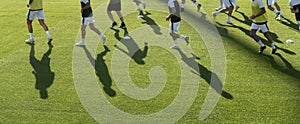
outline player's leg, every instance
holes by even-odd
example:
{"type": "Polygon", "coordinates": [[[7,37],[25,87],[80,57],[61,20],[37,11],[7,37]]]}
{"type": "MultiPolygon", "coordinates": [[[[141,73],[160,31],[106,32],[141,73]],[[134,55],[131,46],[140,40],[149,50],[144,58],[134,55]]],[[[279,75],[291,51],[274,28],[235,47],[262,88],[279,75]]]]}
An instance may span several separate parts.
{"type": "Polygon", "coordinates": [[[267,3],[268,9],[276,14],[275,18],[276,20],[280,20],[281,19],[280,16],[280,12],[276,9],[273,7],[271,6],[276,3],[274,0],[267,0],[267,3]]]}
{"type": "Polygon", "coordinates": [[[180,22],[178,22],[172,23],[171,21],[170,26],[170,34],[173,39],[174,43],[174,46],[170,47],[173,48],[178,48],[178,43],[177,39],[179,38],[185,40],[186,44],[189,44],[189,37],[187,36],[182,35],[175,33],[178,32],[180,26],[180,22]]]}
{"type": "Polygon", "coordinates": [[[113,16],[111,11],[109,10],[107,10],[107,14],[112,22],[113,22],[111,27],[113,28],[113,27],[117,26],[117,24],[113,16]]]}
{"type": "Polygon", "coordinates": [[[195,0],[191,0],[194,4],[195,6],[196,4],[197,10],[199,12],[202,5],[195,0]]]}
{"type": "Polygon", "coordinates": [[[282,12],[280,7],[276,1],[278,0],[275,0],[274,5],[276,7],[277,13],[276,12],[277,17],[274,19],[278,20],[281,20],[282,12]]]}
{"type": "Polygon", "coordinates": [[[298,12],[299,13],[295,13],[295,17],[297,21],[299,26],[299,31],[300,29],[300,4],[295,6],[292,8],[298,12]]]}
{"type": "Polygon", "coordinates": [[[223,8],[225,9],[220,9],[217,11],[212,13],[214,18],[215,19],[217,15],[223,12],[225,12],[229,10],[228,8],[223,8]]]}
{"type": "Polygon", "coordinates": [[[33,20],[31,20],[27,19],[27,26],[30,37],[29,39],[24,42],[30,43],[33,43],[34,42],[33,29],[32,24],[33,20]]]}
{"type": "Polygon", "coordinates": [[[230,20],[234,9],[234,6],[233,5],[228,8],[229,13],[228,11],[228,17],[226,21],[228,24],[232,24],[234,23],[230,21],[232,20],[230,20]]]}
{"type": "Polygon", "coordinates": [[[269,40],[267,41],[271,43],[272,50],[271,54],[275,54],[277,49],[276,48],[275,44],[272,39],[270,35],[269,36],[269,32],[265,32],[264,34],[263,32],[264,36],[269,40]]]}
{"type": "Polygon", "coordinates": [[[81,32],[81,34],[82,40],[80,42],[76,43],[77,46],[81,46],[85,45],[85,41],[86,33],[87,22],[85,18],[82,18],[81,32]]]}
{"type": "Polygon", "coordinates": [[[44,20],[38,20],[40,24],[43,28],[47,35],[49,42],[53,41],[52,40],[52,38],[47,25],[46,24],[44,20]]]}
{"type": "Polygon", "coordinates": [[[223,0],[220,0],[220,4],[219,8],[216,8],[216,12],[217,11],[223,8],[223,0]]]}
{"type": "Polygon", "coordinates": [[[237,0],[232,0],[232,2],[235,6],[236,7],[235,11],[239,11],[238,10],[240,7],[236,1],[237,0]]]}
{"type": "Polygon", "coordinates": [[[251,38],[253,38],[260,46],[259,54],[261,54],[266,48],[266,46],[262,43],[261,39],[256,35],[258,34],[256,34],[259,28],[257,24],[253,23],[252,22],[250,34],[251,38]]]}
{"type": "Polygon", "coordinates": [[[185,0],[182,0],[181,5],[181,11],[184,11],[185,4],[185,0]]]}
{"type": "Polygon", "coordinates": [[[266,38],[267,38],[268,42],[272,43],[271,44],[272,50],[271,54],[277,53],[276,52],[276,48],[275,44],[272,39],[270,35],[269,34],[269,30],[267,22],[266,24],[260,25],[260,28],[266,38]]]}
{"type": "Polygon", "coordinates": [[[143,9],[147,8],[146,7],[146,3],[142,1],[138,0],[133,0],[136,4],[138,8],[136,9],[140,11],[141,10],[142,10],[139,5],[142,4],[143,5],[143,9]]]}
{"type": "Polygon", "coordinates": [[[30,11],[29,10],[26,16],[27,18],[27,27],[30,37],[30,38],[24,41],[27,43],[33,43],[34,42],[33,29],[32,24],[34,17],[33,18],[33,13],[30,11]]]}
{"type": "Polygon", "coordinates": [[[142,10],[139,5],[141,2],[140,0],[133,0],[135,3],[137,7],[137,10],[140,11],[142,10]]]}
{"type": "Polygon", "coordinates": [[[44,20],[45,20],[45,18],[43,10],[39,10],[41,11],[38,11],[38,19],[39,23],[43,28],[47,35],[48,39],[48,43],[50,43],[52,40],[52,38],[50,34],[49,29],[44,20]]]}
{"type": "Polygon", "coordinates": [[[99,29],[97,29],[94,25],[94,23],[90,23],[89,26],[91,30],[92,30],[99,35],[102,39],[103,43],[105,43],[106,39],[105,35],[100,32],[99,29]]]}
{"type": "Polygon", "coordinates": [[[278,0],[273,0],[274,5],[277,10],[280,14],[280,16],[282,16],[282,12],[280,7],[278,3],[278,0]]]}
{"type": "Polygon", "coordinates": [[[120,29],[121,28],[126,28],[126,27],[122,13],[120,11],[116,11],[117,14],[121,21],[120,29]]]}

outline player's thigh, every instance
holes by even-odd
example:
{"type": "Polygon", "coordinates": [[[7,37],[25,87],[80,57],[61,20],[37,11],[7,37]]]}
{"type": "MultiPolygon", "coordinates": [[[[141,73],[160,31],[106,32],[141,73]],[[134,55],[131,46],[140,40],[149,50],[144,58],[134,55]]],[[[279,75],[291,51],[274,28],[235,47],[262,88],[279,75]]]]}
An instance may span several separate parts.
{"type": "Polygon", "coordinates": [[[81,20],[82,25],[86,26],[90,24],[95,22],[94,18],[92,17],[83,17],[81,20]]]}
{"type": "Polygon", "coordinates": [[[44,10],[43,12],[43,10],[39,10],[38,12],[37,10],[37,18],[40,20],[45,20],[44,10]]]}
{"type": "Polygon", "coordinates": [[[266,23],[264,24],[259,25],[259,27],[263,33],[268,32],[269,31],[268,24],[266,23]]]}
{"type": "Polygon", "coordinates": [[[257,24],[253,23],[251,24],[251,28],[249,29],[254,30],[258,30],[259,28],[259,26],[257,24]]]}
{"type": "Polygon", "coordinates": [[[180,22],[170,22],[169,26],[170,28],[170,32],[178,32],[180,26],[180,22]]]}
{"type": "Polygon", "coordinates": [[[38,12],[36,11],[30,11],[30,9],[27,13],[26,18],[28,20],[33,20],[37,18],[38,18],[38,12]]]}
{"type": "Polygon", "coordinates": [[[233,6],[232,0],[223,0],[223,1],[225,8],[229,8],[229,7],[233,6]]]}

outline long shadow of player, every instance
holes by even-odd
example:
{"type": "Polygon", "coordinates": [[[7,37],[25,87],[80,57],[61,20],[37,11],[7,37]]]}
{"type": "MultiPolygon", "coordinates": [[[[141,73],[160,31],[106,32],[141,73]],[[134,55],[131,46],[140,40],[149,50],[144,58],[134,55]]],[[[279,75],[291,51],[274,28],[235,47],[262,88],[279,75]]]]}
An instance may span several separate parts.
{"type": "Polygon", "coordinates": [[[286,74],[290,75],[295,78],[300,80],[300,71],[296,70],[291,63],[280,54],[279,53],[275,53],[275,55],[277,55],[283,62],[287,68],[284,68],[278,64],[275,60],[273,56],[267,55],[263,55],[269,60],[272,65],[274,69],[278,70],[286,74]]]}
{"type": "MultiPolygon", "coordinates": [[[[240,26],[234,25],[225,25],[218,22],[215,22],[219,25],[221,26],[218,26],[218,30],[219,29],[222,27],[229,27],[236,28],[240,30],[246,34],[247,36],[251,37],[250,34],[250,29],[246,29],[240,26]]],[[[296,53],[287,49],[285,49],[277,46],[275,47],[279,50],[283,50],[282,51],[288,54],[295,55],[296,55],[296,53]]],[[[263,38],[261,38],[262,42],[266,43],[265,44],[265,45],[270,46],[270,43],[266,40],[263,38]]],[[[280,42],[282,42],[281,40],[280,42]]]]}
{"type": "Polygon", "coordinates": [[[205,80],[216,92],[222,96],[227,99],[233,99],[233,96],[229,93],[223,90],[222,91],[223,87],[222,81],[219,79],[218,75],[213,72],[212,72],[205,67],[200,64],[196,61],[196,59],[200,59],[193,54],[192,53],[193,57],[189,58],[180,50],[182,49],[176,49],[180,54],[181,55],[181,59],[189,66],[194,70],[193,73],[199,76],[205,80]]]}
{"type": "Polygon", "coordinates": [[[55,75],[54,72],[51,71],[50,63],[50,59],[49,57],[52,51],[53,46],[51,43],[47,45],[50,47],[46,53],[45,52],[41,60],[38,60],[35,56],[35,51],[34,44],[30,44],[31,48],[30,53],[30,63],[34,70],[33,72],[32,70],[32,75],[33,73],[36,79],[35,89],[39,90],[40,96],[40,98],[45,99],[49,98],[48,97],[48,93],[47,88],[49,88],[53,83],[55,75]]]}
{"type": "Polygon", "coordinates": [[[283,19],[287,21],[288,22],[282,21],[280,21],[281,23],[285,25],[298,32],[299,31],[298,26],[299,25],[295,23],[289,19],[284,17],[282,17],[283,19]]]}
{"type": "Polygon", "coordinates": [[[145,14],[143,11],[142,12],[141,10],[139,15],[143,17],[140,18],[144,20],[145,21],[141,23],[143,24],[147,24],[148,25],[153,29],[154,33],[158,34],[159,35],[163,34],[161,33],[161,29],[158,25],[153,19],[148,16],[149,15],[150,15],[152,14],[147,11],[146,12],[145,14]]]}
{"type": "Polygon", "coordinates": [[[104,57],[110,51],[107,46],[104,46],[104,51],[98,54],[96,60],[94,60],[94,59],[89,51],[86,47],[87,46],[81,46],[84,50],[92,66],[95,68],[96,74],[98,77],[103,86],[103,91],[104,89],[105,93],[111,97],[114,97],[116,94],[116,92],[111,88],[112,84],[112,80],[110,75],[109,72],[108,68],[105,62],[104,57]]]}
{"type": "Polygon", "coordinates": [[[124,37],[128,37],[126,38],[121,38],[119,34],[120,30],[112,28],[111,29],[115,31],[115,33],[114,35],[116,39],[120,41],[123,45],[125,45],[128,51],[125,50],[121,48],[116,45],[115,46],[116,48],[130,57],[138,64],[142,64],[141,65],[145,64],[145,61],[143,60],[147,55],[148,50],[148,46],[146,42],[145,43],[143,52],[141,49],[140,49],[132,37],[129,36],[127,29],[124,29],[124,37]]]}

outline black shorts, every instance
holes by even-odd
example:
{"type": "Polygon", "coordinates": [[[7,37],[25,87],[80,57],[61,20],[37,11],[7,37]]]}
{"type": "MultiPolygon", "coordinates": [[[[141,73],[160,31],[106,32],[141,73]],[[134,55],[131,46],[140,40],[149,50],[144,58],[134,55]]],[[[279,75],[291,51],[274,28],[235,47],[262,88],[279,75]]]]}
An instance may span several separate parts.
{"type": "Polygon", "coordinates": [[[107,10],[108,11],[121,11],[121,1],[119,0],[110,0],[107,10]]]}
{"type": "MultiPolygon", "coordinates": [[[[295,13],[296,20],[299,21],[300,21],[300,11],[299,13],[295,13]]],[[[300,4],[293,6],[293,8],[295,11],[298,7],[299,12],[300,10],[300,4]]]]}

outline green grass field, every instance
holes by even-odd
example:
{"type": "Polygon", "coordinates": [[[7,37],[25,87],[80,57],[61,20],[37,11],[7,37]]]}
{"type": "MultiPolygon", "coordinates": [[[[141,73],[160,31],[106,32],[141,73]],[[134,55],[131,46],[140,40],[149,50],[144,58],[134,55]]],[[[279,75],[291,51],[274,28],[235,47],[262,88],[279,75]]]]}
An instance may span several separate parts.
{"type": "MultiPolygon", "coordinates": [[[[225,21],[228,15],[224,14],[217,15],[216,20],[212,20],[222,39],[225,51],[226,63],[225,69],[226,75],[216,73],[224,85],[223,91],[217,104],[208,117],[203,120],[198,120],[199,114],[209,89],[210,77],[215,74],[208,48],[205,43],[202,34],[197,33],[200,28],[205,29],[205,24],[211,22],[203,22],[204,12],[207,18],[212,18],[211,14],[219,4],[219,0],[199,1],[203,4],[202,13],[197,13],[195,8],[189,0],[186,3],[187,10],[182,13],[183,17],[195,16],[191,19],[183,18],[179,33],[190,36],[190,43],[188,47],[179,39],[182,54],[176,50],[164,49],[172,45],[172,41],[168,33],[169,22],[164,21],[167,14],[167,8],[164,1],[156,0],[144,0],[149,4],[147,10],[150,14],[144,20],[138,17],[135,4],[130,0],[123,0],[124,17],[131,40],[122,40],[124,31],[118,27],[116,31],[109,29],[111,23],[106,14],[106,0],[91,1],[93,8],[97,27],[109,38],[105,44],[111,51],[106,51],[98,36],[88,29],[86,49],[73,46],[80,38],[80,1],[68,0],[44,0],[44,8],[47,24],[54,39],[52,48],[47,45],[46,35],[36,20],[33,26],[36,43],[33,47],[23,42],[29,37],[26,25],[26,2],[14,0],[8,1],[0,0],[1,45],[0,54],[0,124],[21,123],[61,123],[84,124],[99,123],[122,123],[139,122],[139,120],[123,121],[130,118],[123,117],[101,104],[97,104],[94,111],[89,111],[91,106],[83,105],[82,100],[99,99],[93,96],[89,96],[85,99],[77,94],[82,84],[76,82],[83,82],[90,85],[90,80],[85,80],[85,75],[92,74],[92,79],[98,82],[97,87],[90,89],[84,89],[87,93],[82,95],[100,92],[116,108],[131,115],[149,115],[160,112],[170,105],[180,92],[188,94],[177,109],[186,108],[185,102],[192,99],[192,91],[196,88],[195,99],[182,117],[178,118],[175,122],[187,124],[198,123],[299,123],[300,119],[300,51],[299,41],[300,37],[294,16],[289,9],[288,1],[279,1],[285,18],[281,22],[274,19],[275,14],[267,9],[271,35],[279,49],[277,55],[269,55],[272,48],[268,47],[262,56],[258,54],[259,45],[249,37],[250,22],[247,17],[251,15],[251,1],[237,0],[241,7],[238,12],[234,12],[232,20],[236,25],[228,25],[225,21]],[[154,89],[160,92],[153,98],[142,100],[133,98],[123,93],[124,89],[132,95],[142,95],[132,89],[123,78],[114,78],[117,76],[130,76],[135,86],[141,89],[151,86],[151,82],[159,83],[165,78],[165,84],[155,84],[154,89]],[[48,98],[43,100],[40,95],[46,95],[35,88],[37,80],[32,72],[39,70],[42,76],[38,81],[38,87],[46,87],[48,98]],[[44,62],[32,61],[33,56],[39,60],[48,55],[51,59],[44,62]],[[91,116],[96,111],[109,111],[113,114],[106,114],[91,116]],[[199,59],[192,60],[183,56],[190,57],[190,48],[199,59]],[[49,83],[49,66],[54,75],[54,81],[49,83]],[[199,18],[199,25],[195,26],[188,22],[199,18]],[[137,46],[138,53],[134,54],[129,49],[133,46],[137,46]],[[190,87],[182,91],[181,82],[190,87]],[[295,44],[286,44],[287,39],[293,40],[295,44]],[[187,72],[180,71],[182,66],[187,67],[187,72]],[[107,117],[103,121],[94,117],[107,117]],[[125,65],[117,62],[129,61],[125,65]],[[197,65],[199,71],[195,70],[193,64],[197,65]],[[86,74],[83,70],[93,69],[86,74]],[[191,83],[196,79],[198,83],[197,85],[191,83]],[[149,43],[148,47],[144,47],[144,42],[149,43]],[[128,67],[127,71],[120,67],[128,67]],[[129,58],[130,54],[135,56],[129,58]]],[[[174,109],[166,115],[178,115],[174,109]]],[[[156,120],[169,120],[160,115],[156,120]]],[[[146,123],[167,123],[162,121],[148,122],[146,123]]],[[[91,105],[98,102],[91,100],[91,105]]],[[[259,32],[259,36],[264,36],[259,32]]]]}

